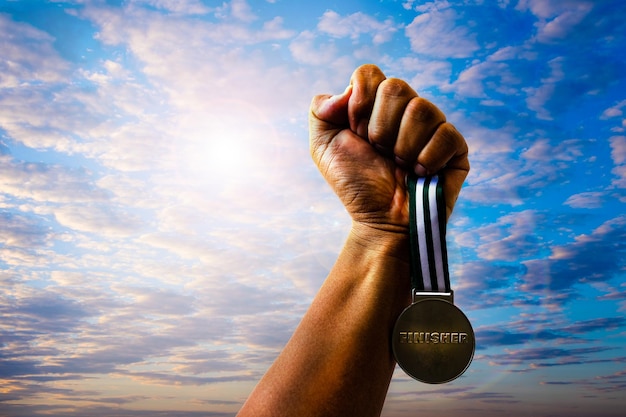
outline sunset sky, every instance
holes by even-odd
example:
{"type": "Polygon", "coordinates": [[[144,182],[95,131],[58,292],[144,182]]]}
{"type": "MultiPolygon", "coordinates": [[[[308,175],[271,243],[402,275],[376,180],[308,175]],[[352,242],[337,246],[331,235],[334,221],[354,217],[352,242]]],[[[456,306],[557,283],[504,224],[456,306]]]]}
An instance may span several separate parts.
{"type": "Polygon", "coordinates": [[[472,365],[463,377],[444,385],[423,385],[396,369],[382,416],[551,417],[624,416],[626,397],[626,2],[615,0],[379,0],[258,0],[0,1],[0,417],[200,417],[232,417],[289,338],[332,265],[350,227],[350,219],[313,164],[308,151],[307,110],[313,94],[343,92],[355,67],[366,62],[379,65],[388,76],[400,77],[441,108],[469,142],[472,169],[448,226],[448,254],[456,302],[473,322],[478,346],[472,365]]]}

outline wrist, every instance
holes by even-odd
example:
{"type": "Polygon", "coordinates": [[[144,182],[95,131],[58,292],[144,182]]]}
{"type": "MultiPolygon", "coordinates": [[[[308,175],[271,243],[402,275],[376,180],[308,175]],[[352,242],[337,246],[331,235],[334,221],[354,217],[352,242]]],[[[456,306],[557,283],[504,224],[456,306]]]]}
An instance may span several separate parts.
{"type": "Polygon", "coordinates": [[[348,241],[353,243],[355,247],[364,252],[369,253],[382,259],[388,259],[398,261],[402,263],[409,263],[410,259],[409,237],[408,230],[404,228],[384,228],[370,225],[366,223],[358,222],[353,222],[348,241]]]}
{"type": "Polygon", "coordinates": [[[410,303],[410,249],[408,232],[380,228],[357,222],[353,222],[352,228],[338,262],[341,268],[345,268],[350,271],[345,276],[353,278],[352,284],[357,284],[353,288],[352,295],[359,293],[353,289],[358,287],[365,292],[358,299],[374,297],[377,301],[379,313],[388,317],[388,325],[392,326],[400,312],[410,303]]]}

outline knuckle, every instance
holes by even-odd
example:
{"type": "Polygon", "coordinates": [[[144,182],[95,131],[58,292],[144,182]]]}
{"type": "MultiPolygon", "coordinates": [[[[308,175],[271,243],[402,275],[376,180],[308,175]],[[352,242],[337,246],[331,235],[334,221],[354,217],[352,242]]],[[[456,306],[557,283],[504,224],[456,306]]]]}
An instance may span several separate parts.
{"type": "Polygon", "coordinates": [[[384,78],[384,74],[376,65],[372,64],[364,64],[359,67],[354,71],[353,78],[363,78],[367,79],[376,78],[384,78]]]}
{"type": "Polygon", "coordinates": [[[456,154],[463,153],[467,152],[467,145],[465,140],[455,127],[450,123],[445,122],[439,127],[438,131],[440,140],[444,146],[448,146],[452,149],[456,149],[456,154]]]}
{"type": "Polygon", "coordinates": [[[379,125],[369,126],[368,132],[368,136],[370,143],[382,145],[387,142],[388,136],[383,126],[379,125]]]}
{"type": "Polygon", "coordinates": [[[413,90],[405,81],[395,78],[387,78],[380,83],[378,90],[379,94],[386,96],[399,97],[413,95],[417,94],[413,90]]]}
{"type": "Polygon", "coordinates": [[[432,122],[441,123],[445,122],[445,117],[441,111],[432,103],[426,99],[421,97],[415,97],[407,104],[406,112],[410,117],[419,122],[425,123],[426,122],[432,122]]]}

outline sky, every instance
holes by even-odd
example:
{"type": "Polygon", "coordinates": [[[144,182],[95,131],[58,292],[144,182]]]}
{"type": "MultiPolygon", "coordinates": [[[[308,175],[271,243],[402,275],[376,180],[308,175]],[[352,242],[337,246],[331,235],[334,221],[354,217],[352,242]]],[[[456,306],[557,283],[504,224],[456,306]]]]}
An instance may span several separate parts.
{"type": "Polygon", "coordinates": [[[626,2],[616,0],[489,0],[383,1],[196,0],[60,1],[0,1],[0,417],[234,416],[294,330],[331,267],[351,226],[349,217],[311,161],[308,150],[307,111],[315,94],[343,92],[355,67],[374,62],[388,75],[407,80],[419,94],[438,105],[469,142],[471,169],[448,226],[448,251],[455,300],[474,324],[477,348],[473,363],[462,377],[446,385],[422,385],[396,368],[382,416],[623,416],[626,368],[626,2]]]}

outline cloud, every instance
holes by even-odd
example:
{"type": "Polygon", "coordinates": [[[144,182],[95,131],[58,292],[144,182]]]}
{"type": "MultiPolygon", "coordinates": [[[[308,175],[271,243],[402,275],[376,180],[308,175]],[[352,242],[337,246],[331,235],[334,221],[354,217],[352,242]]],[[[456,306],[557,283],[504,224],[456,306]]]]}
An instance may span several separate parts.
{"type": "Polygon", "coordinates": [[[249,4],[248,4],[246,0],[231,0],[230,4],[232,16],[236,19],[245,22],[250,22],[256,20],[257,16],[253,13],[251,8],[249,4]]]}
{"type": "Polygon", "coordinates": [[[251,103],[270,103],[274,105],[264,107],[265,111],[275,110],[272,115],[289,108],[282,99],[286,90],[291,93],[290,85],[301,85],[286,68],[272,65],[271,56],[267,56],[258,45],[265,42],[274,43],[292,38],[294,33],[284,30],[280,17],[265,21],[260,30],[254,30],[242,23],[197,21],[168,17],[145,10],[135,10],[127,9],[122,13],[114,9],[91,7],[85,9],[82,14],[100,27],[99,38],[108,45],[127,45],[134,55],[143,65],[143,71],[157,86],[161,86],[170,103],[186,114],[211,114],[220,109],[218,102],[228,98],[234,102],[251,103]],[[233,43],[240,43],[251,48],[232,48],[233,43]],[[168,55],[168,65],[162,65],[163,53],[168,55]],[[267,71],[259,71],[260,68],[272,68],[267,71]],[[219,60],[211,59],[220,56],[219,60]]]}
{"type": "Polygon", "coordinates": [[[614,136],[609,139],[610,143],[611,151],[611,156],[615,165],[621,165],[626,163],[626,136],[614,136]]]}
{"type": "Polygon", "coordinates": [[[539,119],[552,120],[552,116],[546,106],[555,94],[556,86],[557,83],[563,80],[564,76],[563,65],[563,58],[555,58],[549,62],[550,72],[549,76],[541,79],[541,84],[537,87],[527,87],[522,90],[527,94],[526,103],[529,109],[536,112],[539,119]]]}
{"type": "Polygon", "coordinates": [[[59,55],[53,46],[54,38],[48,34],[27,24],[13,21],[8,15],[0,13],[0,49],[3,58],[0,62],[0,88],[12,88],[27,84],[35,84],[39,82],[52,83],[62,81],[67,73],[69,66],[59,55]]]}
{"type": "Polygon", "coordinates": [[[514,366],[523,366],[530,364],[529,368],[532,369],[563,366],[570,365],[580,365],[598,363],[609,363],[614,361],[614,359],[592,359],[593,355],[611,350],[613,348],[601,346],[603,347],[590,347],[572,348],[550,347],[522,348],[524,349],[511,350],[506,353],[502,354],[489,355],[488,359],[497,365],[514,366]]]}
{"type": "Polygon", "coordinates": [[[476,253],[481,259],[492,260],[510,261],[532,257],[538,253],[541,247],[536,232],[536,225],[543,222],[541,214],[531,210],[526,210],[521,212],[508,214],[501,217],[494,223],[458,234],[455,240],[459,245],[476,248],[476,253]]]}
{"type": "MultiPolygon", "coordinates": [[[[621,189],[622,189],[626,188],[626,165],[621,165],[613,168],[611,171],[614,174],[616,178],[612,183],[612,185],[613,185],[621,189]]],[[[622,195],[619,199],[623,202],[625,199],[622,195]]]]}
{"type": "Polygon", "coordinates": [[[316,38],[315,34],[310,31],[305,31],[301,33],[290,43],[289,48],[295,60],[302,63],[316,65],[327,65],[331,63],[337,58],[338,50],[332,43],[323,43],[318,46],[315,44],[316,38]]]}
{"type": "Polygon", "coordinates": [[[565,161],[574,161],[580,158],[583,154],[579,140],[566,140],[553,146],[548,139],[537,139],[530,147],[522,152],[521,156],[529,160],[546,162],[565,161]]]}
{"type": "Polygon", "coordinates": [[[432,10],[419,15],[405,28],[405,34],[410,42],[411,50],[416,53],[439,58],[464,58],[470,56],[479,49],[475,34],[466,26],[456,25],[463,19],[454,9],[449,8],[442,10],[432,10]]]}
{"type": "Polygon", "coordinates": [[[623,100],[604,110],[601,116],[601,119],[607,119],[615,117],[619,117],[623,115],[623,111],[622,110],[626,105],[626,100],[623,100]]]}
{"type": "Polygon", "coordinates": [[[103,202],[109,196],[107,192],[94,184],[89,172],[83,169],[72,169],[62,165],[17,161],[9,156],[0,156],[0,189],[7,195],[20,200],[55,203],[82,202],[103,202]]]}
{"type": "Polygon", "coordinates": [[[604,203],[604,198],[605,194],[602,192],[583,192],[585,193],[580,193],[570,196],[564,203],[564,204],[573,208],[580,208],[593,209],[602,207],[604,203]]]}
{"type": "Polygon", "coordinates": [[[466,260],[457,264],[451,264],[451,284],[455,294],[455,303],[462,307],[464,311],[485,310],[519,302],[523,298],[523,294],[509,290],[524,272],[524,268],[519,265],[510,265],[503,262],[484,261],[480,260],[474,261],[466,260]]]}
{"type": "MultiPolygon", "coordinates": [[[[626,320],[621,317],[606,317],[594,319],[583,320],[569,324],[549,316],[540,319],[530,320],[525,318],[515,322],[508,322],[505,326],[501,325],[484,326],[476,329],[477,345],[492,348],[496,346],[506,346],[548,344],[561,346],[558,350],[563,350],[564,355],[567,351],[562,346],[577,345],[593,341],[599,334],[616,333],[626,327],[626,320]]],[[[571,348],[573,357],[581,348],[571,348]]],[[[533,352],[533,359],[542,357],[533,352]]]]}
{"type": "Polygon", "coordinates": [[[442,60],[435,60],[418,58],[413,56],[409,56],[398,59],[395,64],[398,66],[398,71],[410,74],[412,78],[407,82],[421,95],[423,90],[437,88],[442,90],[446,89],[449,85],[452,72],[452,67],[449,62],[442,60]]]}
{"type": "MultiPolygon", "coordinates": [[[[483,357],[498,364],[512,360],[518,371],[562,365],[620,362],[614,351],[594,349],[604,331],[617,336],[625,325],[619,317],[594,318],[573,322],[560,316],[537,317],[543,309],[564,314],[574,300],[598,302],[616,310],[624,297],[617,278],[623,270],[623,219],[617,218],[590,232],[585,231],[600,212],[590,207],[620,193],[618,188],[602,191],[602,179],[569,196],[555,192],[557,204],[591,208],[576,217],[569,215],[568,231],[557,230],[566,216],[542,210],[546,194],[565,184],[576,165],[593,154],[605,168],[608,147],[598,148],[606,125],[562,126],[560,115],[593,108],[591,118],[620,125],[621,100],[601,100],[622,73],[618,58],[602,56],[620,41],[618,18],[595,19],[596,7],[583,17],[551,2],[521,2],[515,15],[505,0],[497,3],[511,20],[497,19],[489,6],[467,7],[449,2],[405,2],[404,7],[419,11],[401,16],[382,8],[378,14],[326,12],[303,22],[270,14],[287,3],[233,1],[210,7],[198,1],[144,0],[116,7],[100,2],[73,5],[66,13],[95,51],[76,46],[76,61],[63,61],[55,50],[61,39],[2,14],[3,53],[18,64],[6,65],[0,97],[0,206],[1,271],[0,322],[1,353],[8,379],[0,399],[10,415],[223,415],[231,415],[246,393],[235,387],[250,387],[278,354],[326,276],[351,222],[309,159],[306,136],[306,110],[313,93],[342,91],[356,62],[374,59],[432,95],[470,142],[472,171],[462,195],[456,245],[463,261],[453,265],[458,302],[477,319],[483,357]],[[565,35],[596,64],[592,78],[559,37],[565,35]],[[574,230],[578,237],[564,242],[562,236],[574,230]],[[406,21],[406,40],[396,37],[406,21]],[[517,311],[526,312],[518,322],[510,319],[517,311]],[[34,403],[45,396],[49,405],[38,407],[34,403]],[[185,413],[181,405],[203,409],[185,413]],[[617,27],[612,41],[606,28],[617,27]],[[592,19],[596,29],[583,32],[592,19]],[[558,360],[540,359],[553,353],[558,360]],[[172,397],[171,386],[182,387],[172,397]]],[[[615,130],[610,151],[616,178],[626,178],[622,138],[615,130]]],[[[477,392],[458,398],[497,402],[518,401],[505,392],[477,392]]],[[[478,379],[470,374],[458,387],[437,395],[467,393],[478,379]]],[[[434,401],[429,392],[404,394],[434,401]]]]}
{"type": "Polygon", "coordinates": [[[61,225],[80,232],[96,233],[102,236],[128,236],[138,232],[142,229],[144,225],[140,218],[131,214],[129,211],[112,207],[89,205],[68,205],[53,209],[54,216],[57,221],[61,225]]]}
{"type": "Polygon", "coordinates": [[[489,329],[476,329],[476,337],[477,345],[485,347],[504,346],[508,346],[525,344],[531,342],[543,342],[555,340],[563,338],[559,333],[548,330],[544,330],[533,332],[514,332],[499,328],[493,328],[489,329]]]}
{"type": "Polygon", "coordinates": [[[135,0],[135,3],[144,3],[169,12],[180,14],[187,14],[191,15],[198,14],[205,14],[211,11],[211,9],[206,7],[201,1],[197,0],[135,0]]]}
{"type": "Polygon", "coordinates": [[[530,260],[524,262],[529,271],[523,276],[523,290],[540,292],[546,290],[553,292],[571,293],[575,286],[586,283],[607,282],[620,274],[624,266],[622,257],[615,255],[624,251],[623,243],[626,237],[626,217],[620,216],[605,222],[591,233],[577,236],[575,240],[569,244],[553,246],[551,255],[547,258],[530,260]]]}
{"type": "Polygon", "coordinates": [[[591,332],[617,330],[623,328],[626,324],[626,319],[623,317],[603,317],[605,318],[592,319],[580,321],[564,327],[561,330],[575,335],[584,334],[591,332]]]}
{"type": "Polygon", "coordinates": [[[316,28],[321,32],[337,38],[343,38],[348,37],[353,40],[357,40],[362,34],[370,34],[374,45],[385,43],[390,41],[395,33],[398,29],[391,18],[381,22],[361,12],[357,12],[347,16],[343,17],[336,12],[329,10],[323,14],[316,28]]]}
{"type": "Polygon", "coordinates": [[[6,247],[15,246],[20,247],[45,246],[52,236],[50,228],[46,225],[44,220],[36,217],[0,210],[0,241],[6,247]]]}
{"type": "Polygon", "coordinates": [[[514,81],[507,64],[503,62],[485,61],[472,66],[462,71],[452,85],[452,87],[456,93],[464,97],[479,97],[477,98],[487,97],[484,88],[484,84],[487,79],[493,80],[492,83],[499,86],[506,85],[514,81]]]}
{"type": "Polygon", "coordinates": [[[524,0],[519,2],[515,9],[525,11],[529,10],[532,14],[538,18],[538,22],[536,23],[537,31],[536,37],[538,41],[547,43],[565,39],[584,18],[589,14],[593,7],[593,3],[588,1],[573,0],[561,1],[524,0]]]}

